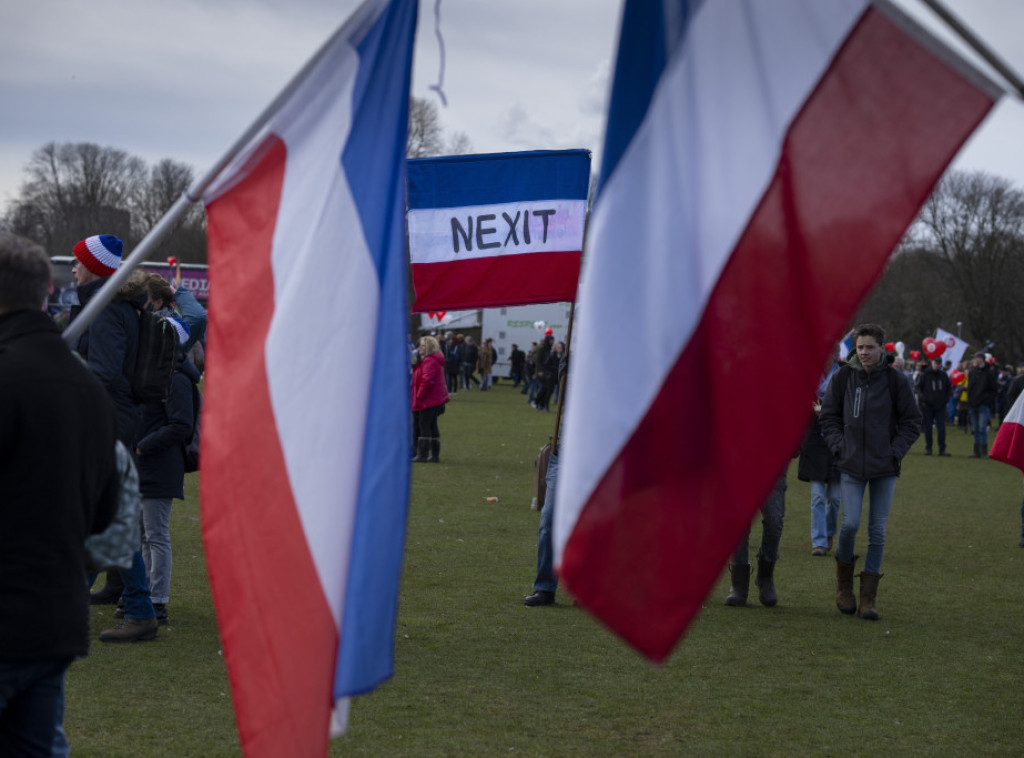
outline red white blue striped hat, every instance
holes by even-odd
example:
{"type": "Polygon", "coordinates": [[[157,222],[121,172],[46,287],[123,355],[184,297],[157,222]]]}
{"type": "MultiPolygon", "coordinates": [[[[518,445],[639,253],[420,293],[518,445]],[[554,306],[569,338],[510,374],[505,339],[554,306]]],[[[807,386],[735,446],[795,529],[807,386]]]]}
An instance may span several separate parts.
{"type": "Polygon", "coordinates": [[[97,276],[104,277],[112,275],[120,265],[123,245],[120,239],[112,235],[97,235],[78,242],[73,249],[74,256],[91,272],[97,276]]]}

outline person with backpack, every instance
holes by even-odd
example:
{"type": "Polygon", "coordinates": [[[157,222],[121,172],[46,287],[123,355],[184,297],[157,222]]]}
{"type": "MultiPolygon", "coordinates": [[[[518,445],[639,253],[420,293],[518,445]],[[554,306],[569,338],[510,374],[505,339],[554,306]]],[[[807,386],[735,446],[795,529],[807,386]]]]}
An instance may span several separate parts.
{"type": "Polygon", "coordinates": [[[181,347],[166,402],[146,404],[143,409],[143,429],[135,449],[142,499],[142,551],[157,621],[161,625],[169,624],[168,608],[172,562],[170,534],[170,513],[173,499],[184,499],[184,445],[191,437],[195,423],[194,397],[200,377],[198,370],[186,356],[184,349],[190,338],[190,329],[170,306],[175,293],[160,275],[150,274],[147,279],[148,307],[156,316],[169,319],[176,332],[181,347]]]}
{"type": "MultiPolygon", "coordinates": [[[[76,346],[77,351],[106,390],[115,408],[117,438],[131,451],[135,450],[141,423],[141,406],[133,392],[133,382],[139,350],[140,314],[146,302],[145,272],[137,271],[131,274],[117,293],[82,334],[76,346]]],[[[106,587],[90,596],[90,604],[112,604],[124,597],[124,617],[118,625],[101,633],[100,640],[107,642],[129,642],[155,639],[157,623],[150,598],[141,549],[129,571],[107,571],[106,587]]],[[[122,241],[113,235],[103,234],[89,237],[75,244],[72,251],[76,259],[71,268],[80,304],[71,308],[70,323],[77,319],[85,305],[106,285],[121,263],[122,241]]]]}
{"type": "Polygon", "coordinates": [[[819,421],[825,440],[836,459],[836,465],[841,473],[842,516],[836,553],[837,572],[836,605],[843,614],[858,612],[858,604],[853,592],[855,538],[859,529],[865,491],[869,490],[868,547],[860,584],[859,616],[873,621],[879,618],[875,605],[885,541],[886,526],[901,462],[920,433],[921,417],[909,379],[892,367],[892,356],[886,352],[884,330],[878,325],[864,324],[854,330],[854,350],[844,366],[833,376],[822,403],[819,421]]]}

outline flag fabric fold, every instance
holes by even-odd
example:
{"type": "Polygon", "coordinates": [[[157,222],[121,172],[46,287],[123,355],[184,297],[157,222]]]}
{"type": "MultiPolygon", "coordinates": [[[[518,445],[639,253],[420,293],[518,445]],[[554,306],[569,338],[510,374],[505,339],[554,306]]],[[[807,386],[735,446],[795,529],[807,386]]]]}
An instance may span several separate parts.
{"type": "Polygon", "coordinates": [[[989,457],[1020,469],[1024,472],[1024,401],[1024,393],[1017,399],[1001,422],[992,445],[989,457]]]}
{"type": "Polygon", "coordinates": [[[367,692],[392,675],[393,640],[409,491],[409,454],[406,265],[404,245],[405,149],[412,49],[417,10],[416,0],[367,0],[325,46],[314,66],[273,114],[264,130],[207,191],[211,296],[201,487],[203,537],[242,746],[249,756],[326,755],[329,736],[345,729],[349,696],[367,692]]]}
{"type": "Polygon", "coordinates": [[[409,160],[408,221],[410,257],[415,293],[414,312],[423,312],[570,301],[576,294],[589,190],[590,156],[586,150],[568,150],[470,155],[409,160]]]}
{"type": "Polygon", "coordinates": [[[802,0],[652,3],[626,0],[598,193],[592,213],[580,292],[582,304],[569,384],[554,533],[560,575],[577,601],[650,659],[663,660],[683,634],[804,433],[821,365],[945,167],[994,103],[999,90],[886,3],[802,0]]]}

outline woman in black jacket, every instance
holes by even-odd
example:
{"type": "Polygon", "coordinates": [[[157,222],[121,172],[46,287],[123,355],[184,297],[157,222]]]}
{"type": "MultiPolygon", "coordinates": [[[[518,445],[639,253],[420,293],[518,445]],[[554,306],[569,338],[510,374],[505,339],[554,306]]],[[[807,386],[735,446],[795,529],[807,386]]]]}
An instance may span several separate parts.
{"type": "MultiPolygon", "coordinates": [[[[143,428],[136,450],[141,493],[143,498],[143,520],[142,551],[150,586],[152,601],[159,625],[169,623],[166,606],[169,601],[172,555],[170,537],[170,512],[173,498],[184,499],[184,446],[191,437],[194,421],[194,392],[200,376],[197,368],[180,352],[177,366],[172,378],[167,401],[143,406],[143,428]]],[[[187,328],[175,318],[174,322],[184,343],[188,337],[187,328]]],[[[159,315],[171,316],[171,311],[158,311],[159,315]]]]}

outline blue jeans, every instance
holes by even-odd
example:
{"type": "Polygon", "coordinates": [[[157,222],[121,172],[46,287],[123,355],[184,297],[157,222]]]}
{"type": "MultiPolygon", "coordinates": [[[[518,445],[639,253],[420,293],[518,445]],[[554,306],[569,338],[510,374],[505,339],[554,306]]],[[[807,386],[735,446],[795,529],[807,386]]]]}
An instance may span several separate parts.
{"type": "Polygon", "coordinates": [[[538,535],[537,558],[537,575],[533,586],[535,591],[556,592],[558,584],[553,568],[553,557],[552,528],[555,504],[555,488],[557,479],[558,459],[557,454],[551,453],[545,477],[546,490],[545,503],[541,513],[541,519],[538,535]]]}
{"type": "Polygon", "coordinates": [[[0,663],[0,756],[51,756],[54,744],[55,732],[61,712],[64,675],[71,660],[59,660],[46,662],[26,663],[0,663]]]}
{"type": "Polygon", "coordinates": [[[118,570],[124,584],[123,594],[125,618],[141,620],[155,617],[155,611],[152,604],[145,564],[140,550],[134,554],[131,570],[118,570]]]}
{"type": "Polygon", "coordinates": [[[934,409],[926,405],[921,405],[922,417],[922,424],[924,432],[926,446],[926,450],[930,452],[933,446],[932,425],[936,426],[937,430],[938,444],[940,453],[945,452],[946,446],[946,424],[945,409],[934,409]]]}
{"type": "Polygon", "coordinates": [[[542,384],[541,380],[535,376],[535,377],[530,380],[529,387],[528,398],[528,402],[533,402],[542,384]]]}
{"type": "Polygon", "coordinates": [[[969,416],[972,427],[974,431],[974,440],[976,444],[983,445],[987,445],[988,441],[988,424],[991,418],[991,408],[986,405],[975,406],[969,407],[969,416]]]}
{"type": "Polygon", "coordinates": [[[172,498],[143,498],[143,507],[142,556],[146,567],[152,602],[162,604],[168,603],[169,597],[172,563],[172,554],[170,536],[170,518],[172,506],[172,498]]]}
{"type": "Polygon", "coordinates": [[[853,560],[855,541],[860,525],[865,489],[869,488],[868,548],[864,566],[864,570],[870,573],[879,573],[884,550],[886,524],[891,508],[896,480],[896,476],[882,477],[866,481],[858,479],[843,472],[841,478],[841,490],[842,518],[836,555],[839,560],[847,564],[853,560]]]}
{"type": "Polygon", "coordinates": [[[835,535],[837,528],[837,521],[841,498],[841,489],[839,482],[819,482],[811,481],[810,485],[811,495],[811,525],[812,547],[828,548],[828,540],[835,535]]]}
{"type": "MultiPolygon", "coordinates": [[[[758,559],[774,563],[778,558],[778,550],[782,534],[785,509],[785,494],[787,487],[785,476],[781,476],[777,481],[767,499],[761,506],[762,532],[760,547],[757,555],[758,559]]],[[[747,531],[734,552],[732,560],[733,565],[749,565],[749,542],[750,530],[747,531]]]]}

